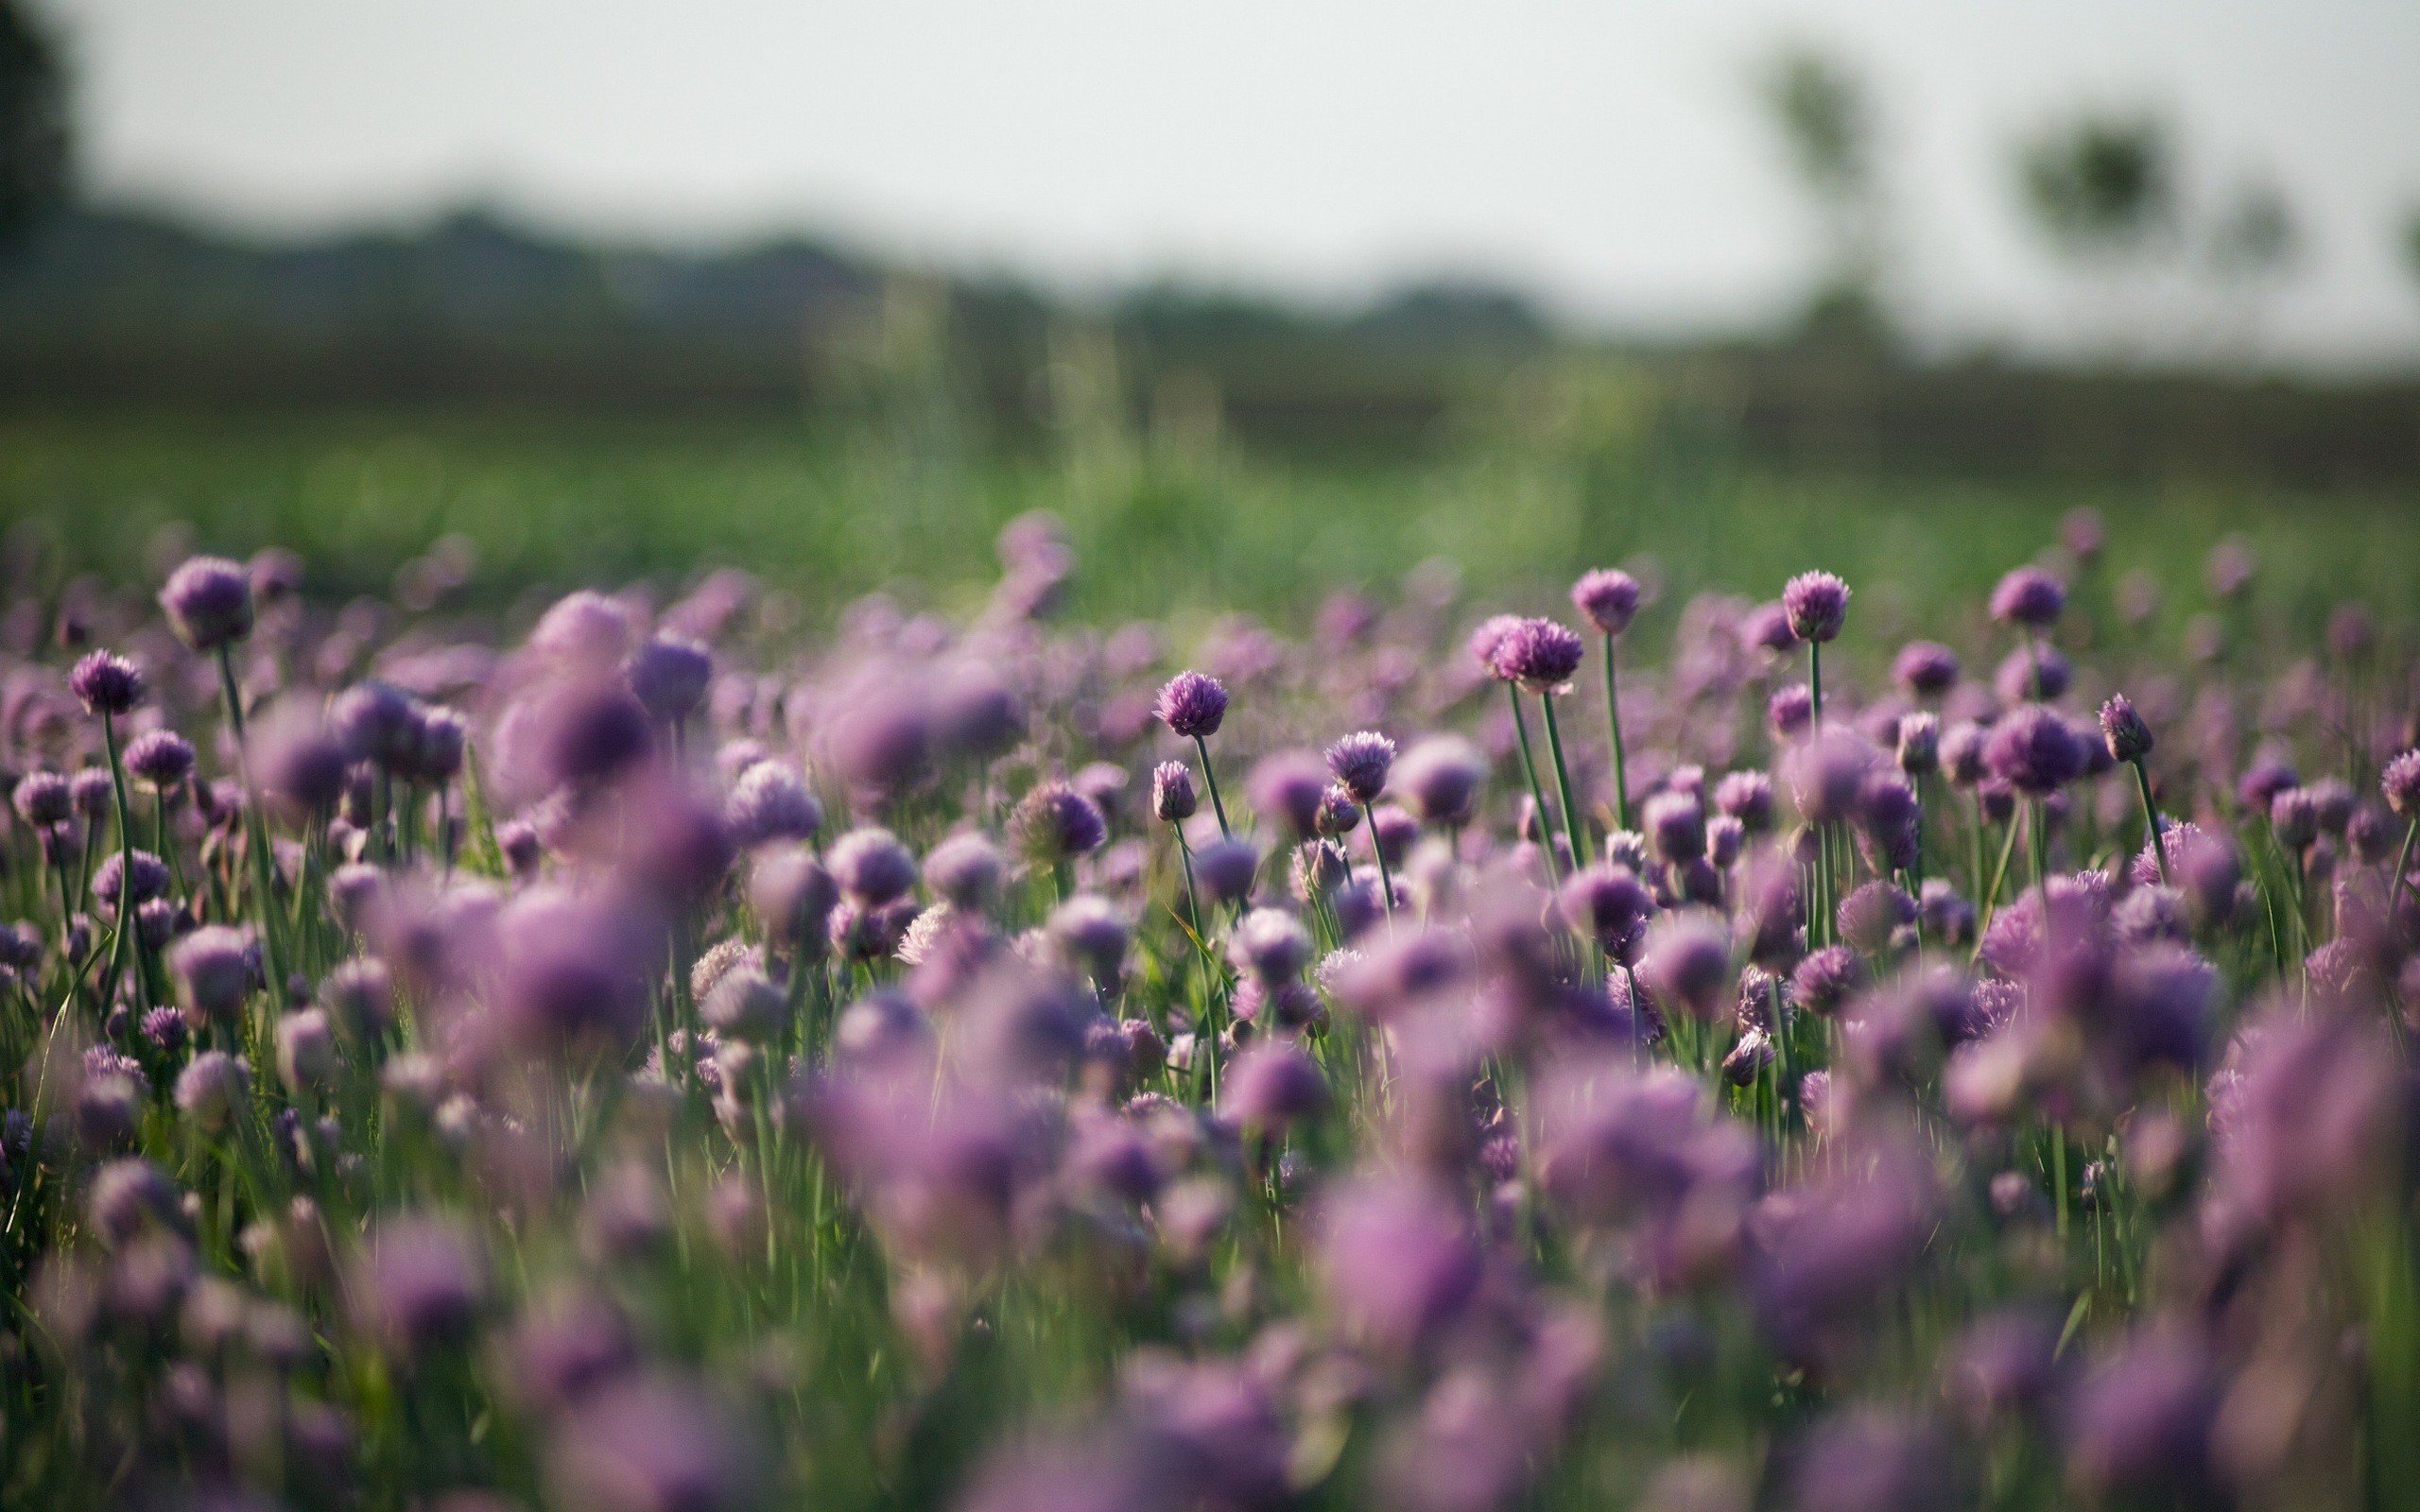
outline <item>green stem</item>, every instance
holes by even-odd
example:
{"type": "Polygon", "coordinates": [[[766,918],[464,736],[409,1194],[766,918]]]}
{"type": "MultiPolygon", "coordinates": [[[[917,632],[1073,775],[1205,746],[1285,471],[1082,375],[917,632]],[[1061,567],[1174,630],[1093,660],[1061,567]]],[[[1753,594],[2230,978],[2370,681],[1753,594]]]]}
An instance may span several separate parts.
{"type": "Polygon", "coordinates": [[[1809,641],[1808,644],[1810,662],[1810,732],[1820,732],[1823,721],[1823,684],[1821,667],[1821,643],[1809,641]]]}
{"type": "Polygon", "coordinates": [[[2398,852],[2394,874],[2391,878],[2386,911],[2388,919],[2392,921],[2413,847],[2415,834],[2420,834],[2420,816],[2416,816],[2409,824],[2398,852]]]}
{"type": "Polygon", "coordinates": [[[1395,911],[1391,871],[1377,831],[1374,806],[1364,803],[1363,810],[1382,886],[1382,900],[1387,916],[1392,919],[1395,911]]]}
{"type": "Polygon", "coordinates": [[[1223,838],[1232,838],[1232,831],[1205,739],[1197,734],[1194,738],[1207,788],[1223,838]]]}
{"type": "Polygon", "coordinates": [[[2138,757],[2131,763],[2135,777],[2139,796],[2161,881],[2165,885],[2171,881],[2168,856],[2151,785],[2144,764],[2138,757]]]}
{"type": "Polygon", "coordinates": [[[132,828],[133,822],[112,714],[102,714],[105,748],[111,773],[119,831],[121,869],[115,925],[110,954],[100,983],[100,1011],[106,1017],[131,929],[131,895],[134,887],[132,828]]]}
{"type": "Polygon", "coordinates": [[[1523,766],[1537,812],[1541,845],[1550,885],[1560,886],[1560,873],[1552,844],[1552,829],[1547,819],[1547,808],[1534,758],[1525,715],[1519,702],[1517,685],[1508,679],[1504,684],[1515,727],[1523,766]]]}
{"type": "Polygon", "coordinates": [[[283,1005],[286,984],[279,946],[268,841],[260,808],[260,795],[251,773],[241,699],[233,668],[231,644],[221,644],[216,658],[241,782],[244,791],[247,843],[262,914],[261,936],[272,1003],[283,1005]]]}
{"type": "Polygon", "coordinates": [[[1541,693],[1540,697],[1564,814],[1564,831],[1571,850],[1575,867],[1585,867],[1588,858],[1583,831],[1578,822],[1578,814],[1559,730],[1552,694],[1541,693]]]}
{"type": "Polygon", "coordinates": [[[1614,772],[1616,820],[1624,831],[1634,829],[1627,795],[1625,751],[1618,707],[1617,671],[1615,637],[1609,633],[1603,637],[1605,695],[1614,772]]]}

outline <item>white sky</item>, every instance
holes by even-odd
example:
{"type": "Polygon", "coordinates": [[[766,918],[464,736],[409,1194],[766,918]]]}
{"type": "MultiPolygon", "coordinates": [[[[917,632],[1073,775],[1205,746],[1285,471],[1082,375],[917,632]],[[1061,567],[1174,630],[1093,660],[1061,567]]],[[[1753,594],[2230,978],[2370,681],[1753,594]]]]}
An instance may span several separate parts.
{"type": "Polygon", "coordinates": [[[2294,194],[2310,241],[2302,266],[2256,321],[2275,353],[2330,368],[2420,362],[2420,284],[2398,260],[2396,228],[2420,198],[2420,2],[2403,0],[42,0],[67,28],[80,68],[87,179],[98,190],[199,207],[217,218],[296,228],[357,222],[491,198],[546,220],[691,240],[783,226],[838,232],[878,248],[1034,271],[1079,289],[1166,270],[1317,296],[1355,297],[1392,278],[1448,269],[1512,280],[1582,319],[1635,329],[1702,331],[1770,317],[1804,286],[1807,224],[1750,85],[1754,62],[1786,36],[1820,42],[1866,67],[1885,112],[1906,307],[1934,339],[2102,340],[2113,308],[2171,347],[2213,340],[2207,306],[2169,287],[2116,299],[2057,275],[2013,211],[2009,142],[2078,103],[2155,104],[2181,122],[2198,182],[2273,175],[2294,194]]]}

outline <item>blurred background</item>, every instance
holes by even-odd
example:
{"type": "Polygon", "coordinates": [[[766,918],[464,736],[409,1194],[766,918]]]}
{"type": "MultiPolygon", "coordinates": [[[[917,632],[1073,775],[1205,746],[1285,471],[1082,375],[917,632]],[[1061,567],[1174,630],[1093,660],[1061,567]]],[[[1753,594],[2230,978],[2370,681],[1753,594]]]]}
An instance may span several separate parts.
{"type": "Polygon", "coordinates": [[[993,530],[1025,507],[1058,510],[1085,559],[1079,610],[1303,610],[1325,585],[1380,582],[1439,557],[1492,589],[1541,588],[1598,560],[1759,593],[1817,563],[1962,594],[2039,548],[2069,508],[2098,508],[2116,555],[2170,589],[2192,584],[2212,543],[2239,535],[2287,601],[2356,592],[2410,610],[2420,509],[2420,10],[2404,0],[2031,0],[2023,6],[1842,0],[1494,5],[1244,0],[1208,9],[1075,0],[0,0],[0,518],[21,560],[133,576],[186,547],[295,546],[327,590],[503,601],[578,580],[662,579],[733,561],[814,602],[878,587],[942,601],[989,569],[993,530]]]}

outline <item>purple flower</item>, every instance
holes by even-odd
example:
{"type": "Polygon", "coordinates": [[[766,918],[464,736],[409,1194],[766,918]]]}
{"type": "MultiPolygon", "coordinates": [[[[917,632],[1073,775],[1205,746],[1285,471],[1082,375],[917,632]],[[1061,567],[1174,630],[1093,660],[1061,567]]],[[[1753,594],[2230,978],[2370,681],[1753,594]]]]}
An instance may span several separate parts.
{"type": "Polygon", "coordinates": [[[1798,1007],[1823,1017],[1833,1017],[1865,983],[1864,966],[1855,952],[1843,944],[1819,948],[1801,960],[1791,975],[1791,999],[1798,1007]]]}
{"type": "Polygon", "coordinates": [[[2177,1504],[2195,1505],[2217,1495],[2211,1439],[2221,1400],[2222,1383],[2204,1345],[2182,1332],[2144,1331],[2111,1352],[2080,1382],[2062,1412],[2068,1484],[2077,1496],[2095,1501],[2154,1499],[2177,1504]]]}
{"type": "Polygon", "coordinates": [[[255,971],[255,948],[250,933],[223,925],[205,925],[183,937],[170,953],[169,965],[179,983],[181,1004],[195,1029],[233,1021],[251,988],[255,971]]]}
{"type": "Polygon", "coordinates": [[[1721,1010],[1732,961],[1729,936],[1716,917],[1701,910],[1663,915],[1650,928],[1638,970],[1640,981],[1655,994],[1659,1005],[1670,1012],[1685,1012],[1701,1019],[1712,1019],[1721,1010]]]}
{"type": "Polygon", "coordinates": [[[1880,752],[1862,737],[1843,728],[1830,727],[1816,740],[1789,753],[1787,773],[1799,812],[1810,823],[1821,825],[1852,818],[1865,788],[1867,778],[1880,764],[1880,752]]]}
{"type": "Polygon", "coordinates": [[[1806,572],[1791,578],[1785,586],[1782,602],[1792,632],[1801,641],[1819,644],[1835,640],[1842,628],[1851,592],[1843,579],[1827,572],[1806,572]]]}
{"type": "Polygon", "coordinates": [[[622,674],[630,689],[648,713],[664,724],[678,724],[696,712],[705,698],[713,675],[713,654],[701,644],[677,637],[659,635],[642,644],[625,662],[622,674]]]}
{"type": "Polygon", "coordinates": [[[1791,683],[1777,689],[1768,700],[1767,711],[1768,723],[1776,735],[1786,740],[1794,740],[1805,735],[1813,724],[1813,702],[1811,689],[1806,683],[1791,683]]]}
{"type": "Polygon", "coordinates": [[[597,592],[582,589],[563,596],[544,613],[530,633],[529,644],[548,659],[566,665],[594,671],[609,670],[622,661],[639,632],[627,607],[597,592]]]}
{"type": "Polygon", "coordinates": [[[1161,688],[1154,713],[1178,736],[1188,739],[1202,739],[1219,732],[1228,705],[1228,693],[1218,679],[1201,672],[1188,670],[1179,673],[1161,688]]]}
{"type": "Polygon", "coordinates": [[[777,761],[758,762],[742,773],[724,802],[723,818],[734,843],[743,850],[781,842],[802,842],[811,839],[821,830],[824,817],[822,806],[793,769],[777,761]]]}
{"type": "Polygon", "coordinates": [[[739,1512],[761,1503],[769,1471],[762,1445],[747,1422],[703,1382],[649,1374],[609,1385],[567,1413],[546,1441],[546,1474],[550,1504],[589,1508],[596,1512],[739,1512]]]}
{"type": "Polygon", "coordinates": [[[833,879],[853,901],[867,906],[879,906],[905,895],[915,885],[917,871],[914,857],[889,830],[866,826],[851,832],[833,844],[827,861],[833,879]]]}
{"type": "Polygon", "coordinates": [[[1192,816],[1198,810],[1199,798],[1190,766],[1182,762],[1171,761],[1161,764],[1153,769],[1151,786],[1153,814],[1164,822],[1178,825],[1192,816]]]}
{"type": "Polygon", "coordinates": [[[1629,574],[1614,569],[1593,569],[1581,576],[1570,591],[1571,601],[1583,617],[1602,634],[1618,637],[1628,628],[1638,608],[1641,595],[1640,584],[1629,574]]]}
{"type": "Polygon", "coordinates": [[[147,731],[129,743],[124,753],[128,771],[158,792],[165,792],[181,785],[195,768],[196,753],[190,743],[172,730],[163,729],[147,731]]]}
{"type": "Polygon", "coordinates": [[[372,1235],[351,1277],[348,1298],[355,1319],[366,1334],[399,1360],[408,1363],[469,1343],[487,1305],[488,1293],[484,1263],[470,1236],[453,1220],[427,1214],[406,1213],[384,1218],[372,1235]]]}
{"type": "Polygon", "coordinates": [[[1913,696],[1930,698],[1940,696],[1957,682],[1962,664],[1955,652],[1938,642],[1915,641],[1904,646],[1894,660],[1893,671],[1895,680],[1913,696]]]}
{"type": "Polygon", "coordinates": [[[123,854],[114,852],[108,856],[95,872],[92,884],[94,895],[100,902],[115,909],[122,890],[130,907],[164,896],[170,885],[170,874],[165,865],[148,850],[136,850],[123,854]]]}
{"type": "Polygon", "coordinates": [[[959,909],[976,914],[985,912],[997,900],[1006,868],[999,851],[988,837],[977,832],[963,832],[942,840],[926,855],[923,868],[927,884],[939,897],[959,909]]]}
{"type": "Polygon", "coordinates": [[[1323,765],[1305,751],[1278,751],[1256,763],[1246,782],[1255,809],[1265,816],[1284,823],[1297,838],[1309,838],[1317,833],[1320,804],[1328,782],[1323,765]]]}
{"type": "Polygon", "coordinates": [[[1771,779],[1760,771],[1743,770],[1727,774],[1715,785],[1714,798],[1717,808],[1723,814],[1737,819],[1749,833],[1760,833],[1770,829],[1773,813],[1773,790],[1771,779]]]}
{"type": "Polygon", "coordinates": [[[1106,840],[1107,825],[1097,804],[1064,782],[1053,779],[1036,784],[1018,804],[1009,819],[1009,831],[1019,850],[1028,858],[1048,866],[1097,850],[1106,840]]]}
{"type": "Polygon", "coordinates": [[[1316,1116],[1327,1108],[1331,1091],[1316,1063],[1298,1046],[1282,1039],[1261,1040],[1238,1057],[1227,1072],[1220,1091],[1220,1108],[1243,1127],[1257,1132],[1282,1132],[1297,1123],[1316,1116]]]}
{"type": "Polygon", "coordinates": [[[1313,946],[1309,936],[1292,915],[1272,907],[1253,909],[1237,923],[1229,941],[1229,955],[1241,970],[1270,985],[1297,979],[1310,961],[1313,946]]]}
{"type": "Polygon", "coordinates": [[[243,1060],[219,1049],[200,1051],[178,1076],[173,1094],[176,1106],[199,1130],[216,1133],[249,1100],[251,1082],[250,1069],[243,1060]]]}
{"type": "Polygon", "coordinates": [[[2137,762],[2153,749],[2153,736],[2146,721],[2125,695],[2116,694],[2103,703],[2099,717],[2104,742],[2112,760],[2122,763],[2137,762]]]}
{"type": "Polygon", "coordinates": [[[604,897],[577,897],[544,886],[517,895],[498,922],[500,958],[491,1010],[507,1040],[522,1048],[563,1053],[573,1058],[623,1053],[640,1036],[648,1014],[649,983],[660,963],[658,936],[646,919],[604,897]]]}
{"type": "Polygon", "coordinates": [[[2055,792],[2083,773],[2086,757],[2073,730],[2063,716],[2040,704],[2027,704],[2012,712],[1993,727],[1984,744],[1984,762],[1992,776],[2025,793],[2038,798],[2055,792]]]}
{"type": "Polygon", "coordinates": [[[107,717],[121,716],[139,705],[146,694],[144,675],[130,660],[105,650],[94,650],[78,662],[70,673],[69,687],[89,713],[107,717]]]}
{"type": "Polygon", "coordinates": [[[2420,749],[2404,751],[2388,763],[2383,773],[2381,788],[2392,811],[2399,817],[2409,820],[2420,819],[2420,749]]]}
{"type": "Polygon", "coordinates": [[[1324,754],[1328,768],[1355,801],[1364,806],[1373,805],[1384,792],[1396,751],[1395,743],[1379,733],[1366,730],[1350,734],[1334,743],[1324,754]]]}
{"type": "Polygon", "coordinates": [[[1318,1244],[1320,1273],[1325,1301],[1347,1332],[1392,1358],[1406,1359],[1418,1355],[1474,1299],[1483,1273],[1482,1256],[1460,1204],[1413,1177],[1390,1174],[1357,1177],[1327,1194],[1320,1208],[1318,1244]]]}
{"type": "Polygon", "coordinates": [[[1703,807],[1697,797],[1686,793],[1666,792],[1655,795],[1644,805],[1643,821],[1647,837],[1657,858],[1671,867],[1701,859],[1706,851],[1706,830],[1703,807]]]}
{"type": "MultiPolygon", "coordinates": [[[[73,794],[68,780],[55,771],[36,770],[20,779],[13,790],[12,799],[17,814],[31,827],[42,829],[65,822],[74,813],[73,794]]],[[[2420,774],[2420,760],[2413,764],[2415,774],[2420,774]]],[[[2420,783],[2415,783],[2415,790],[2420,790],[2420,783]]]]}
{"type": "Polygon", "coordinates": [[[1466,823],[1472,816],[1478,796],[1489,774],[1486,760],[1477,747],[1458,735],[1440,735],[1422,740],[1406,752],[1392,774],[1400,799],[1420,818],[1433,824],[1452,826],[1466,823]]]}
{"type": "Polygon", "coordinates": [[[1519,615],[1498,614],[1488,618],[1473,628],[1465,642],[1465,650],[1488,676],[1499,678],[1505,677],[1496,664],[1496,652],[1503,643],[1524,621],[1519,615]]]}
{"type": "Polygon", "coordinates": [[[252,738],[251,767],[266,792],[294,813],[307,816],[321,816],[336,807],[345,782],[346,758],[336,739],[314,720],[296,710],[285,710],[262,724],[252,738]]]}
{"type": "Polygon", "coordinates": [[[1534,693],[1544,695],[1558,692],[1572,679],[1584,655],[1584,644],[1576,632],[1550,619],[1531,618],[1519,620],[1496,644],[1490,665],[1499,679],[1514,682],[1534,693]]]}
{"type": "Polygon", "coordinates": [[[1994,689],[2006,703],[2050,702],[2064,696],[2073,684],[2073,663],[2055,646],[2039,644],[2013,649],[1995,671],[1994,689]]]}
{"type": "Polygon", "coordinates": [[[1897,948],[1901,930],[1911,929],[1917,919],[1916,901],[1895,884],[1877,879],[1857,887],[1841,903],[1836,917],[1841,937],[1852,947],[1868,954],[1883,954],[1897,948]]]}
{"type": "MultiPolygon", "coordinates": [[[[654,738],[648,713],[625,686],[596,679],[559,684],[544,695],[533,712],[537,773],[544,786],[581,788],[607,782],[641,764],[651,752],[654,738]]],[[[354,740],[346,735],[340,709],[331,713],[341,742],[360,760],[361,753],[354,740]]]]}
{"type": "Polygon", "coordinates": [[[1945,1436],[1933,1422],[1878,1406],[1859,1405],[1840,1409],[1812,1425],[1797,1450],[1790,1476],[1792,1512],[1941,1512],[1968,1503],[1960,1489],[1956,1464],[1945,1436]]]}
{"type": "Polygon", "coordinates": [[[2007,573],[1996,587],[1990,598],[1990,612],[1996,620],[2037,630],[2048,629],[2057,622],[2066,606],[2066,588],[2053,576],[2036,567],[2023,566],[2007,573]]]}
{"type": "Polygon", "coordinates": [[[1559,912],[1569,926],[1588,936],[1616,961],[1629,962],[1655,905],[1652,894],[1631,869],[1601,861],[1578,871],[1566,880],[1558,897],[1559,912]]]}
{"type": "Polygon", "coordinates": [[[1748,610],[1740,623],[1739,639],[1744,646],[1777,656],[1790,652],[1800,642],[1791,628],[1788,612],[1779,601],[1772,601],[1756,605],[1748,610]]]}
{"type": "Polygon", "coordinates": [[[249,634],[255,619],[251,580],[247,568],[225,558],[206,556],[188,559],[171,575],[158,598],[178,636],[198,652],[210,653],[249,634]]]}
{"type": "Polygon", "coordinates": [[[745,965],[727,971],[698,1005],[701,1022],[717,1035],[751,1044],[763,1044],[772,1040],[788,1015],[786,997],[762,971],[745,965]]]}
{"type": "Polygon", "coordinates": [[[1249,901],[1261,859],[1249,841],[1220,839],[1202,847],[1194,857],[1196,881],[1206,897],[1216,903],[1234,905],[1249,901]]]}

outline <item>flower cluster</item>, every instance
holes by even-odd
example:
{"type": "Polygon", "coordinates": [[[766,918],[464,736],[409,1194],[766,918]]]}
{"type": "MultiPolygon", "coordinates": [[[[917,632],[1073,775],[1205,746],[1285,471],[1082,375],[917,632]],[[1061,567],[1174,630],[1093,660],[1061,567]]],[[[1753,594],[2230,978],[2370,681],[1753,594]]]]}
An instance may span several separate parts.
{"type": "MultiPolygon", "coordinates": [[[[1810,571],[1758,606],[1714,592],[1663,604],[1628,572],[1591,571],[1569,591],[1580,620],[1470,615],[1433,584],[1393,606],[1340,595],[1304,644],[1238,618],[1175,659],[1164,627],[1053,625],[1074,556],[1043,516],[1003,532],[1001,586],[963,623],[866,598],[804,644],[732,573],[681,596],[575,592],[504,644],[478,622],[320,604],[285,557],[188,561],[156,595],[89,593],[70,661],[20,635],[0,665],[12,821],[0,845],[0,1383],[9,1504],[734,1511],[779,1505],[1251,1512],[1336,1504],[1468,1512],[1550,1505],[1835,1509],[2391,1504],[2420,1474],[2420,1252],[2412,1229],[2420,954],[2415,665],[2365,612],[2358,670],[2255,635],[2199,673],[2161,664],[2093,576],[2027,565],[1961,616],[1997,644],[1873,644],[1841,577],[1810,571]]],[[[2231,546],[2229,622],[2260,612],[2231,546]]]]}

